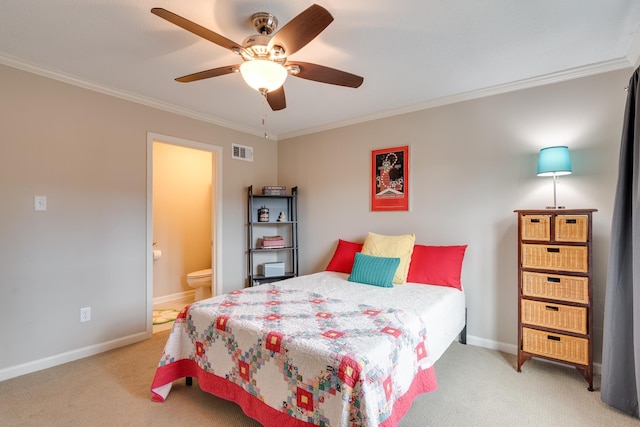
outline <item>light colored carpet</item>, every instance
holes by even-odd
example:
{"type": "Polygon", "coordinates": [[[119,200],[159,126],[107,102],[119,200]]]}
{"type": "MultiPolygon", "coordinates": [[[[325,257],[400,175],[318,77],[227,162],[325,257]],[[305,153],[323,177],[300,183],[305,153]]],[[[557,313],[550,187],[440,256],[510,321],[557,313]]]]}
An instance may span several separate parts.
{"type": "MultiPolygon", "coordinates": [[[[260,425],[245,416],[238,406],[200,391],[195,380],[193,387],[186,387],[183,381],[177,381],[164,404],[151,402],[149,388],[168,333],[161,332],[144,342],[0,383],[0,426],[152,426],[157,427],[182,425],[186,426],[255,427],[260,425]]],[[[600,401],[599,376],[595,381],[596,392],[588,392],[586,383],[574,369],[533,360],[525,363],[521,374],[515,371],[515,356],[454,342],[436,365],[439,387],[437,391],[419,396],[398,427],[459,426],[602,426],[639,427],[640,421],[607,406],[600,401]]]]}

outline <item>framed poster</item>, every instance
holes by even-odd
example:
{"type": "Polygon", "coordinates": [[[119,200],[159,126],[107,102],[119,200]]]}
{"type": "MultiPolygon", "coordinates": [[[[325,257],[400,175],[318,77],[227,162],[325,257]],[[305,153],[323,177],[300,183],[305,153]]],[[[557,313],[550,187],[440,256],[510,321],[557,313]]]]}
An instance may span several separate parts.
{"type": "Polygon", "coordinates": [[[409,159],[408,146],[402,146],[393,148],[381,149],[372,151],[372,171],[371,194],[371,211],[408,211],[409,202],[408,183],[409,159]]]}

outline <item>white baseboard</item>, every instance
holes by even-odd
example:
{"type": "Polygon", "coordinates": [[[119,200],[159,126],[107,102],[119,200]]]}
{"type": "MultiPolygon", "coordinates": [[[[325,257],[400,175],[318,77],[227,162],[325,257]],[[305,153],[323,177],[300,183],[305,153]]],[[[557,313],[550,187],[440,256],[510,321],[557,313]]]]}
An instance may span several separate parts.
{"type": "Polygon", "coordinates": [[[486,339],[474,336],[468,335],[467,338],[467,344],[473,345],[489,349],[504,352],[510,354],[517,354],[517,346],[512,344],[508,344],[486,339]]]}
{"type": "MultiPolygon", "coordinates": [[[[147,331],[119,338],[109,341],[51,356],[41,359],[2,369],[0,369],[0,381],[2,381],[38,371],[98,354],[114,349],[145,340],[151,337],[152,333],[151,329],[147,331]]],[[[153,299],[153,303],[156,304],[191,298],[192,300],[195,296],[195,289],[183,292],[164,296],[153,299]]]]}
{"type": "Polygon", "coordinates": [[[150,338],[151,332],[142,332],[135,334],[71,351],[14,366],[0,370],[0,381],[2,381],[49,368],[59,365],[105,352],[114,349],[138,342],[150,338]]]}
{"type": "Polygon", "coordinates": [[[195,290],[191,290],[182,292],[153,298],[153,305],[159,304],[186,299],[191,299],[195,298],[195,290]]]}
{"type": "MultiPolygon", "coordinates": [[[[467,338],[467,344],[477,346],[510,354],[517,355],[517,346],[512,344],[508,344],[486,339],[468,335],[467,338]]],[[[602,371],[602,367],[601,363],[594,363],[593,368],[594,374],[601,375],[602,371]]],[[[557,363],[546,359],[539,359],[539,360],[551,363],[557,363]]],[[[557,364],[563,365],[559,363],[557,364]]]]}

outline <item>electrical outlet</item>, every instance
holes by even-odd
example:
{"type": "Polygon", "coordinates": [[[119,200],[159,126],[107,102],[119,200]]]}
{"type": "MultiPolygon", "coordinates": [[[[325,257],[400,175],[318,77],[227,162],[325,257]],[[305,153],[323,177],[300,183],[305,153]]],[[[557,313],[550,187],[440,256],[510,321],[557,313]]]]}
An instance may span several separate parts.
{"type": "Polygon", "coordinates": [[[91,320],[91,309],[90,307],[80,308],[80,322],[87,322],[91,320]]]}

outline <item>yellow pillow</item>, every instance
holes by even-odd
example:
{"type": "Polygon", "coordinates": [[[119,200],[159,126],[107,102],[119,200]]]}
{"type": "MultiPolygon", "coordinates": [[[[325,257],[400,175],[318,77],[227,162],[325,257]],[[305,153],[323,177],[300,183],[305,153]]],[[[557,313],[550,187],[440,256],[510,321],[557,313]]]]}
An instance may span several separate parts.
{"type": "Polygon", "coordinates": [[[381,235],[369,232],[364,242],[361,253],[373,256],[395,258],[400,258],[400,263],[391,282],[398,284],[405,283],[407,277],[415,240],[415,234],[392,236],[381,235]]]}

